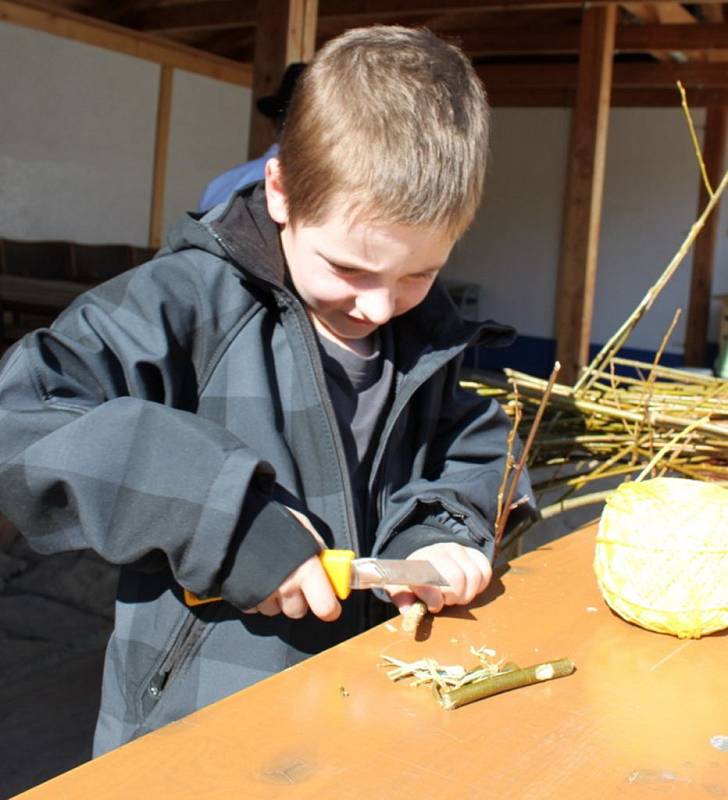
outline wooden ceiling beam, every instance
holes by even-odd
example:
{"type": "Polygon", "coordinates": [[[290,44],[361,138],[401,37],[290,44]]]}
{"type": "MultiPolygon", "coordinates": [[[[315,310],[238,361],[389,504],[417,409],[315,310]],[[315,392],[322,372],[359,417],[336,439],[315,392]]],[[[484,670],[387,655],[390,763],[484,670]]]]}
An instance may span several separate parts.
{"type": "MultiPolygon", "coordinates": [[[[683,25],[695,25],[698,21],[694,15],[679,3],[659,6],[644,2],[628,2],[621,7],[643,22],[660,23],[669,23],[683,25]]],[[[661,61],[669,61],[674,60],[674,55],[679,52],[684,60],[686,57],[682,51],[658,50],[650,50],[651,55],[661,61]]],[[[693,58],[699,60],[706,60],[703,52],[693,54],[693,58]]]]}
{"type": "Polygon", "coordinates": [[[242,3],[237,0],[214,0],[210,2],[184,3],[150,7],[124,17],[124,23],[138,30],[171,32],[189,30],[205,30],[230,27],[254,27],[256,23],[256,3],[242,3]]]}
{"type": "MultiPolygon", "coordinates": [[[[518,88],[493,86],[487,87],[489,102],[494,108],[571,108],[574,104],[575,88],[518,88]]],[[[612,107],[673,108],[680,108],[680,97],[676,89],[632,88],[613,89],[610,100],[612,107]]],[[[728,88],[710,88],[708,89],[694,89],[689,92],[688,98],[691,109],[728,106],[728,88]]]]}
{"type": "Polygon", "coordinates": [[[697,25],[669,24],[621,25],[618,29],[615,47],[619,52],[636,52],[659,49],[687,52],[714,49],[728,49],[728,23],[702,23],[697,25]]]}
{"type": "MultiPolygon", "coordinates": [[[[498,24],[480,29],[440,30],[436,23],[430,26],[444,37],[455,40],[472,56],[492,54],[574,54],[578,52],[579,30],[577,25],[537,26],[512,27],[498,24]]],[[[623,24],[618,27],[615,43],[615,52],[622,53],[663,51],[680,51],[686,53],[697,53],[708,50],[728,50],[728,23],[707,23],[691,25],[647,23],[643,24],[623,24]]],[[[128,21],[137,29],[147,31],[155,30],[169,33],[198,30],[202,32],[230,28],[254,27],[256,18],[247,5],[242,11],[238,2],[218,0],[207,4],[194,3],[187,5],[163,6],[141,13],[128,21]]],[[[345,29],[338,18],[320,17],[320,41],[324,41],[345,29]]],[[[416,20],[417,24],[426,24],[427,20],[423,17],[416,20]]],[[[396,21],[407,22],[405,18],[396,21]]]]}
{"type": "MultiPolygon", "coordinates": [[[[529,10],[582,9],[582,0],[474,0],[470,2],[460,0],[448,6],[436,5],[426,0],[403,0],[395,4],[385,0],[320,0],[320,18],[323,23],[330,20],[344,26],[380,22],[406,21],[411,17],[441,17],[444,11],[449,15],[489,12],[493,13],[529,10]]],[[[255,24],[255,3],[242,3],[238,0],[211,0],[207,2],[176,3],[167,5],[155,5],[137,2],[121,4],[126,9],[123,14],[115,13],[113,18],[139,30],[152,31],[169,31],[255,24]]],[[[654,21],[681,22],[694,17],[679,4],[665,0],[656,0],[647,7],[644,3],[631,5],[659,9],[654,14],[654,21]]],[[[618,0],[594,0],[591,5],[616,5],[618,0]]]]}
{"type": "MultiPolygon", "coordinates": [[[[397,4],[389,0],[320,0],[320,17],[336,16],[359,17],[375,17],[383,21],[389,17],[401,17],[406,15],[427,13],[440,14],[444,11],[451,13],[492,10],[507,12],[515,10],[553,8],[572,8],[581,9],[585,6],[583,0],[451,0],[447,5],[426,0],[398,0],[397,4]]],[[[621,0],[590,0],[589,7],[614,6],[622,5],[621,0]]],[[[675,0],[651,0],[652,5],[676,5],[675,0]]],[[[706,4],[719,4],[724,0],[706,0],[706,4]]]]}
{"type": "MultiPolygon", "coordinates": [[[[665,88],[675,90],[675,84],[679,79],[687,89],[728,88],[728,71],[724,65],[700,62],[687,64],[665,63],[641,63],[615,64],[613,72],[613,88],[665,88]]],[[[475,67],[486,86],[492,89],[573,89],[577,86],[578,69],[576,64],[485,64],[475,67]]]]}
{"type": "Polygon", "coordinates": [[[247,87],[252,86],[252,71],[250,66],[209,54],[181,44],[128,29],[72,12],[60,10],[39,2],[0,0],[0,22],[7,22],[87,44],[103,48],[174,68],[179,68],[219,80],[247,87]]]}
{"type": "Polygon", "coordinates": [[[109,0],[102,0],[86,11],[90,15],[112,22],[119,22],[128,14],[134,12],[156,5],[159,0],[118,0],[115,2],[109,2],[109,0]]]}
{"type": "Polygon", "coordinates": [[[672,3],[654,4],[650,2],[628,2],[621,4],[623,8],[642,21],[652,23],[683,24],[694,24],[698,22],[697,18],[681,4],[676,2],[672,3]]]}
{"type": "MultiPolygon", "coordinates": [[[[440,34],[458,41],[470,56],[520,54],[574,54],[578,52],[579,26],[566,24],[552,27],[528,28],[512,30],[496,26],[477,31],[470,30],[442,32],[440,34]]],[[[709,50],[728,50],[728,24],[708,23],[691,26],[682,24],[650,24],[640,25],[631,23],[618,26],[615,41],[615,53],[646,53],[659,50],[683,52],[687,54],[709,50]]]]}

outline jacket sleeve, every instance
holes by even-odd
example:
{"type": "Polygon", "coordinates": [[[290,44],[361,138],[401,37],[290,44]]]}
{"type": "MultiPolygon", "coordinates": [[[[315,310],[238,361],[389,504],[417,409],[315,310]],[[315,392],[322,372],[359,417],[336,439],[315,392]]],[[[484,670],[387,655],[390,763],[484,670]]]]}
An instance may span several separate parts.
{"type": "Polygon", "coordinates": [[[297,566],[320,549],[308,532],[279,504],[270,499],[276,478],[272,467],[226,429],[181,407],[194,409],[201,369],[219,338],[219,318],[193,278],[171,258],[166,273],[163,259],[119,277],[82,297],[49,328],[33,332],[7,353],[0,369],[0,509],[42,554],[90,547],[111,563],[141,566],[166,559],[178,583],[200,595],[220,592],[239,607],[251,607],[269,594],[297,566]]]}
{"type": "MultiPolygon", "coordinates": [[[[498,496],[505,470],[511,422],[495,399],[482,397],[459,386],[460,359],[447,367],[437,416],[428,445],[423,472],[390,495],[376,536],[375,553],[383,557],[404,558],[418,548],[435,543],[453,541],[482,550],[491,561],[494,556],[494,531],[497,514],[498,496]]],[[[538,512],[528,476],[524,470],[514,496],[514,501],[522,501],[509,517],[509,528],[525,518],[538,518],[538,512]]],[[[517,440],[513,457],[517,459],[522,449],[517,440]]]]}

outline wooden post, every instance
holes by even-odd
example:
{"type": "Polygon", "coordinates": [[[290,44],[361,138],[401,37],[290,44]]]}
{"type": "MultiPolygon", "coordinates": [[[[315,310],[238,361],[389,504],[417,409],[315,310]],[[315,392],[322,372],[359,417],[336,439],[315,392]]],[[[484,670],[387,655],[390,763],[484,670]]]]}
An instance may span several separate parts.
{"type": "Polygon", "coordinates": [[[174,70],[168,66],[161,66],[158,100],[153,172],[152,195],[151,201],[149,231],[149,247],[160,247],[164,218],[164,211],[165,189],[172,95],[172,89],[174,70]]]}
{"type": "Polygon", "coordinates": [[[318,5],[318,0],[258,0],[258,8],[256,30],[253,85],[253,107],[251,115],[248,158],[258,158],[273,142],[274,131],[270,121],[257,112],[255,104],[260,97],[276,93],[286,66],[293,62],[308,61],[314,53],[318,5]]]}
{"type": "MultiPolygon", "coordinates": [[[[684,347],[684,362],[686,366],[705,367],[705,356],[709,319],[712,282],[717,237],[719,228],[719,204],[707,219],[704,227],[695,243],[693,257],[690,290],[684,347]]],[[[703,157],[709,181],[714,190],[722,177],[726,143],[726,108],[706,108],[705,131],[703,150],[703,157]]],[[[702,212],[709,199],[708,191],[701,179],[699,195],[698,213],[702,212]]]]}
{"type": "Polygon", "coordinates": [[[562,366],[561,377],[564,382],[573,384],[580,368],[587,363],[592,319],[603,189],[614,42],[617,10],[615,6],[587,7],[583,14],[580,43],[579,70],[575,104],[572,115],[559,272],[557,286],[556,318],[557,356],[562,366]]]}

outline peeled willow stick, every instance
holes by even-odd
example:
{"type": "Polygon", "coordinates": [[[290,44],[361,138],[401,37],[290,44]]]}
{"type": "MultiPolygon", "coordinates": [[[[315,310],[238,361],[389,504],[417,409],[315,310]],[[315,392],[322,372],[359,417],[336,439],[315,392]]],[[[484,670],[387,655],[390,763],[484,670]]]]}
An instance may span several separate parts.
{"type": "Polygon", "coordinates": [[[442,707],[447,710],[451,710],[475,701],[503,692],[548,680],[569,675],[575,671],[575,663],[569,659],[559,659],[508,672],[503,672],[477,682],[465,685],[459,688],[448,691],[440,691],[438,698],[442,707]]]}
{"type": "Polygon", "coordinates": [[[402,614],[401,630],[414,636],[427,611],[427,607],[424,602],[417,600],[402,614]]]}

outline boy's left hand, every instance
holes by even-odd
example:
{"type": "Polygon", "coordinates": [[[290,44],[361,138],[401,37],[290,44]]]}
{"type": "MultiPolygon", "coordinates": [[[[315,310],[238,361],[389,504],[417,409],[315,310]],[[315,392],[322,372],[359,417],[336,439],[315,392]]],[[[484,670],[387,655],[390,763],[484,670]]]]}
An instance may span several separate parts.
{"type": "Polygon", "coordinates": [[[431,562],[448,582],[449,587],[443,588],[429,586],[411,587],[411,591],[402,591],[391,594],[391,599],[402,614],[419,598],[426,604],[430,612],[437,613],[446,605],[464,605],[469,603],[487,587],[492,575],[492,567],[486,556],[478,550],[453,542],[443,542],[420,548],[409,555],[407,559],[427,560],[431,562]]]}

